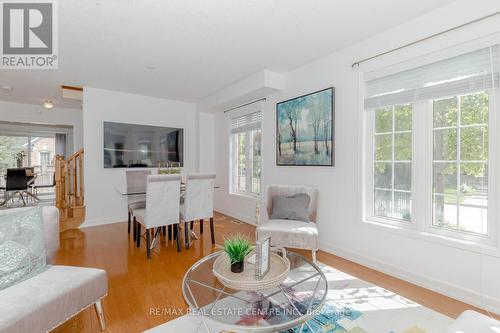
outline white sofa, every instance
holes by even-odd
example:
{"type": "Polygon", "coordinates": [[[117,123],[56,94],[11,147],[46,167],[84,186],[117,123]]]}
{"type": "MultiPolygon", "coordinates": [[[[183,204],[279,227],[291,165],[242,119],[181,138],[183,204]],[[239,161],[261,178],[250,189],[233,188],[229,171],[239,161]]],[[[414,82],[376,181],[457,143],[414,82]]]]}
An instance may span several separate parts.
{"type": "MultiPolygon", "coordinates": [[[[101,301],[107,294],[108,284],[105,270],[87,268],[55,265],[49,267],[45,272],[0,291],[0,333],[28,332],[33,333],[50,331],[91,305],[95,306],[102,331],[106,327],[101,301]]],[[[59,246],[59,213],[56,207],[44,207],[43,214],[48,265],[52,263],[56,252],[59,246]]]]}
{"type": "Polygon", "coordinates": [[[492,318],[479,313],[474,311],[469,310],[462,313],[455,321],[448,331],[448,333],[500,333],[500,322],[492,318]]]}

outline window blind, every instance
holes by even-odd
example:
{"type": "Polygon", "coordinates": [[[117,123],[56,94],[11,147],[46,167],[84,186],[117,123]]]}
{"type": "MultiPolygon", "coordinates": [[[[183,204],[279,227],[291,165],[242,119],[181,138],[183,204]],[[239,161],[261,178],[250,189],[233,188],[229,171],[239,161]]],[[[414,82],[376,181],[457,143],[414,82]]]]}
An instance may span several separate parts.
{"type": "Polygon", "coordinates": [[[391,105],[402,104],[475,92],[499,87],[500,58],[500,48],[497,44],[428,64],[385,76],[370,78],[370,74],[366,75],[369,79],[365,79],[365,109],[371,109],[391,105]]]}
{"type": "Polygon", "coordinates": [[[255,112],[231,118],[230,127],[230,133],[232,134],[261,129],[261,124],[262,116],[260,111],[255,112]]]}

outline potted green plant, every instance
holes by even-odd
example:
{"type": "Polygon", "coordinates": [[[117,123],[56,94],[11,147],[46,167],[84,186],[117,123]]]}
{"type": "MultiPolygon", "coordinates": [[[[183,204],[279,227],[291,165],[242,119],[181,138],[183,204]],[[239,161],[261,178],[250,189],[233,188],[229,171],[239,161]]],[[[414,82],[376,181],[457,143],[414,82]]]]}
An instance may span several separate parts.
{"type": "Polygon", "coordinates": [[[226,253],[230,259],[231,263],[231,271],[234,273],[239,273],[243,272],[244,268],[244,262],[245,258],[253,249],[252,245],[247,237],[239,233],[237,233],[228,237],[224,239],[224,244],[223,249],[226,253]]]}

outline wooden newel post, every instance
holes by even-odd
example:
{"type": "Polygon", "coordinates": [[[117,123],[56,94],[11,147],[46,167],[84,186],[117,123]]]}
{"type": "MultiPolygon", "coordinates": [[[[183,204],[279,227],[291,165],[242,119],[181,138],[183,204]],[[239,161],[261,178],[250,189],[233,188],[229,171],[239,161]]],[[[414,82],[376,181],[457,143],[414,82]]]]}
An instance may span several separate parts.
{"type": "Polygon", "coordinates": [[[56,193],[56,207],[59,208],[61,215],[65,212],[67,207],[65,197],[66,196],[65,189],[66,162],[63,156],[57,155],[55,159],[55,171],[56,193]]]}

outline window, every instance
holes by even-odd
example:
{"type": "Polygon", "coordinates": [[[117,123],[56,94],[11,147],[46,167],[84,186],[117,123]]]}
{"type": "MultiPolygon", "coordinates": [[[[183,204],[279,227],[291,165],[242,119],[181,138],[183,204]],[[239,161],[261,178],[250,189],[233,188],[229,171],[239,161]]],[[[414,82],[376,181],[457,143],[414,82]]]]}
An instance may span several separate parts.
{"type": "Polygon", "coordinates": [[[487,170],[497,170],[500,166],[500,150],[491,147],[498,147],[500,136],[495,133],[500,131],[499,117],[492,117],[493,108],[500,99],[499,89],[500,53],[498,45],[478,48],[474,51],[457,55],[453,50],[465,50],[463,46],[429,56],[427,64],[415,67],[415,60],[376,71],[365,73],[365,165],[364,220],[385,224],[390,224],[423,232],[488,244],[497,243],[498,218],[494,204],[500,190],[499,177],[490,174],[487,170]]]}
{"type": "Polygon", "coordinates": [[[245,195],[254,197],[260,195],[261,185],[261,112],[259,111],[233,117],[230,122],[231,177],[231,193],[245,195]]]}
{"type": "Polygon", "coordinates": [[[49,165],[50,163],[50,152],[48,151],[43,151],[39,152],[40,156],[39,155],[40,160],[40,164],[43,165],[49,165]]]}

